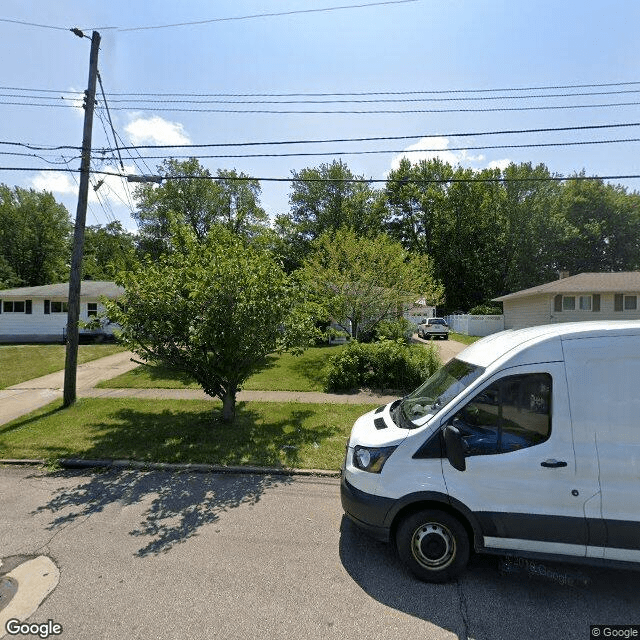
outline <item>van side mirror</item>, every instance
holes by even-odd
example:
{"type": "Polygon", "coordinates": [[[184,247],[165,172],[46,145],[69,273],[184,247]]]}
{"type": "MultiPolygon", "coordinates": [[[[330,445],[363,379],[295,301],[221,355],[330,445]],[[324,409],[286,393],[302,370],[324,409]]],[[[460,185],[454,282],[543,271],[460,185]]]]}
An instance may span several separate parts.
{"type": "Polygon", "coordinates": [[[447,425],[444,431],[445,449],[447,457],[451,465],[456,469],[460,471],[466,471],[466,465],[463,441],[459,429],[452,425],[447,425]]]}

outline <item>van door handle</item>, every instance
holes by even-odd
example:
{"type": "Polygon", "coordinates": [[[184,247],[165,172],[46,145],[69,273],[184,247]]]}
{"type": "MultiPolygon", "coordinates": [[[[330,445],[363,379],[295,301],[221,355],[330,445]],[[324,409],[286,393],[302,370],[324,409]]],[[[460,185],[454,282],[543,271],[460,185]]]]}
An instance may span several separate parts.
{"type": "Polygon", "coordinates": [[[558,468],[565,467],[567,466],[567,462],[554,459],[549,459],[542,462],[541,466],[549,468],[558,468]]]}

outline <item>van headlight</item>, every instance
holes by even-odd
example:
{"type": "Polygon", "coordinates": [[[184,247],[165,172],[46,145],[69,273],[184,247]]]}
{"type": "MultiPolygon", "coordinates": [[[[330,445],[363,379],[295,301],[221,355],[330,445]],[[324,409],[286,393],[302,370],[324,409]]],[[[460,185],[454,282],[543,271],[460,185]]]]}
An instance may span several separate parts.
{"type": "Polygon", "coordinates": [[[359,446],[354,447],[353,456],[353,464],[356,468],[373,473],[380,473],[385,463],[397,446],[393,446],[378,448],[359,446]]]}

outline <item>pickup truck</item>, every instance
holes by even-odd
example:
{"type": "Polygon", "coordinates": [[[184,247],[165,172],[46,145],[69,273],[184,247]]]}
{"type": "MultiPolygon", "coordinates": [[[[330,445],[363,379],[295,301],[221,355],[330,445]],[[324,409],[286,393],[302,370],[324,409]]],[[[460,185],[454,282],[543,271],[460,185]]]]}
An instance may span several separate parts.
{"type": "Polygon", "coordinates": [[[423,319],[419,325],[418,323],[417,332],[419,337],[425,339],[431,339],[435,337],[442,338],[446,340],[448,339],[449,328],[445,320],[442,318],[432,317],[434,318],[423,319]]]}

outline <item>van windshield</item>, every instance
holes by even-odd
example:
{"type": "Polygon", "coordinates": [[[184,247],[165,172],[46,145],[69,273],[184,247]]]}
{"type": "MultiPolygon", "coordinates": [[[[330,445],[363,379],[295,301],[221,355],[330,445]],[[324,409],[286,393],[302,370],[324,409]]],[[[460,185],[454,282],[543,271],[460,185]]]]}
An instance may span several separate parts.
{"type": "Polygon", "coordinates": [[[437,371],[425,382],[413,392],[405,397],[398,406],[393,417],[397,425],[410,430],[419,426],[415,421],[434,414],[467,387],[484,372],[484,368],[456,359],[452,359],[437,371]]]}

